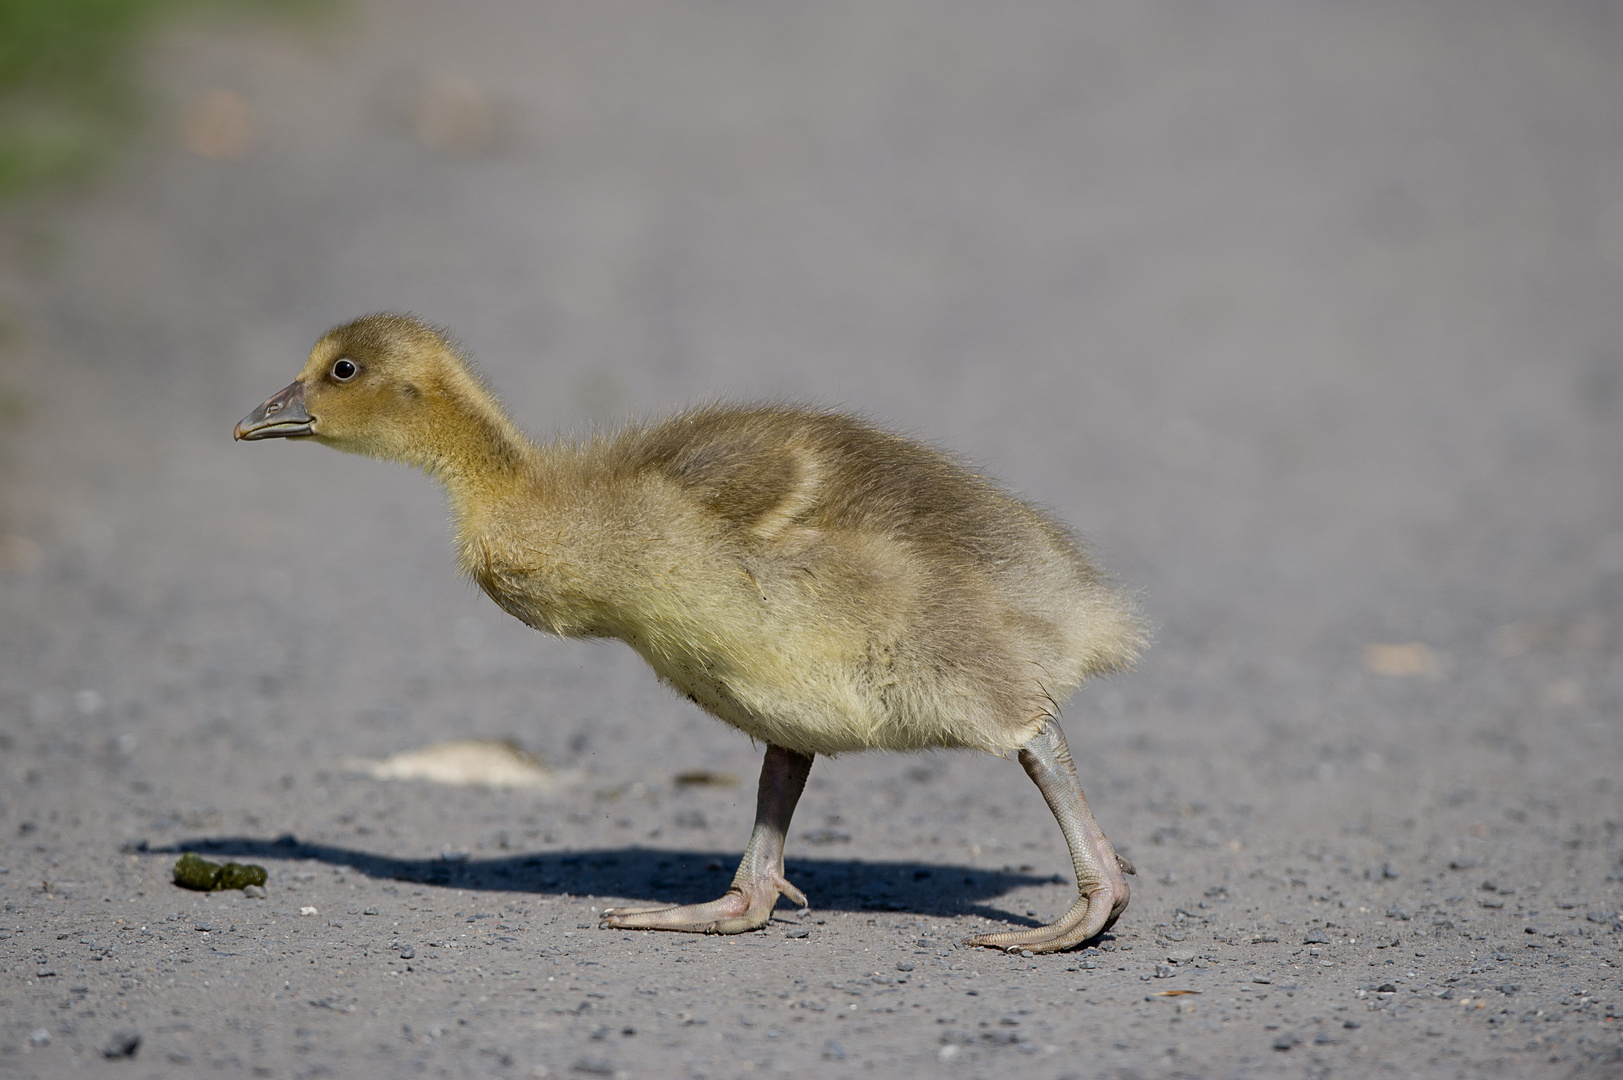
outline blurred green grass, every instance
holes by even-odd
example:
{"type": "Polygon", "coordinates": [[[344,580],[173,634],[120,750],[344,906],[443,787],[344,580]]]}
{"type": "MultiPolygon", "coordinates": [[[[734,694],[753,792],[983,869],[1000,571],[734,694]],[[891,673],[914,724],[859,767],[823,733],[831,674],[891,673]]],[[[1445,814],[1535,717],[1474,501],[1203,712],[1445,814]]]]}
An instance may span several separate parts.
{"type": "Polygon", "coordinates": [[[108,161],[141,114],[139,91],[132,73],[135,48],[142,35],[164,20],[216,10],[315,10],[321,0],[0,0],[0,201],[24,192],[83,178],[108,161]]]}

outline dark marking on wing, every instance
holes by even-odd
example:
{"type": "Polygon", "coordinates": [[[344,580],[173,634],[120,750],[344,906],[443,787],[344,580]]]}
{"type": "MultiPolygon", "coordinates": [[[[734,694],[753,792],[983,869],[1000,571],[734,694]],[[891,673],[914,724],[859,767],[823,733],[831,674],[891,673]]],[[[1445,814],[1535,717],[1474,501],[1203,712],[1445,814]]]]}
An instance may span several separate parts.
{"type": "Polygon", "coordinates": [[[776,512],[799,494],[805,475],[805,462],[793,443],[783,443],[783,425],[762,423],[762,413],[701,411],[686,414],[646,432],[638,442],[646,462],[662,469],[669,477],[694,493],[710,512],[745,530],[776,512]]]}

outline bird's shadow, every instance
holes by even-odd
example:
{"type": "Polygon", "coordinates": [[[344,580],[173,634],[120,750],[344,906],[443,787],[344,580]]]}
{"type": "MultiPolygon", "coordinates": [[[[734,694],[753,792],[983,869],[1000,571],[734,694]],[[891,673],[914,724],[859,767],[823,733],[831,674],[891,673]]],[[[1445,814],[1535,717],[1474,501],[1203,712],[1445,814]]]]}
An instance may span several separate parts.
{"type": "MultiPolygon", "coordinates": [[[[349,868],[374,879],[458,889],[641,898],[656,902],[691,903],[711,900],[725,891],[739,856],[736,852],[649,849],[632,847],[521,854],[492,858],[405,859],[333,845],[305,842],[287,835],[274,839],[233,836],[196,838],[160,847],[136,846],[144,852],[178,854],[189,852],[229,860],[311,860],[349,868]]],[[[1068,883],[1060,876],[913,861],[874,861],[826,858],[788,859],[785,874],[809,895],[813,907],[824,910],[904,912],[937,917],[974,916],[1035,927],[1039,922],[985,904],[986,900],[1024,886],[1068,883]]]]}

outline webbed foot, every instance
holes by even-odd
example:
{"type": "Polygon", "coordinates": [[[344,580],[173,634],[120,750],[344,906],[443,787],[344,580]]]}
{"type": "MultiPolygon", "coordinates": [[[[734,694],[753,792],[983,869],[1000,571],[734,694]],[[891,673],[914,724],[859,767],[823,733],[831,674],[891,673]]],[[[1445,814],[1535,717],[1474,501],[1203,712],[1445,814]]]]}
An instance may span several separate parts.
{"type": "Polygon", "coordinates": [[[757,929],[769,921],[780,894],[804,908],[809,904],[804,893],[779,875],[774,879],[764,878],[745,883],[735,882],[726,894],[716,900],[700,904],[632,909],[606,909],[601,916],[601,925],[606,928],[629,929],[651,929],[698,933],[735,934],[757,929]]]}
{"type": "Polygon", "coordinates": [[[785,835],[812,764],[812,757],[777,746],[768,746],[760,778],[755,829],[727,894],[709,903],[629,909],[605,909],[599,920],[603,928],[663,930],[697,933],[737,934],[765,926],[781,894],[804,908],[809,905],[806,896],[784,877],[783,850],[785,835]]]}
{"type": "Polygon", "coordinates": [[[965,939],[964,944],[997,948],[1009,951],[1029,950],[1034,953],[1049,953],[1071,949],[1109,929],[1128,905],[1129,891],[1125,881],[1121,881],[1119,891],[1108,885],[1101,885],[1081,895],[1069,910],[1055,923],[1030,929],[977,935],[965,939]]]}
{"type": "Polygon", "coordinates": [[[1094,818],[1084,796],[1070,752],[1057,722],[1050,720],[1041,733],[1020,749],[1020,762],[1038,786],[1062,830],[1070,851],[1078,884],[1078,899],[1061,919],[1050,925],[1024,930],[975,935],[965,940],[963,944],[1037,953],[1059,952],[1076,946],[1110,928],[1128,905],[1131,894],[1125,876],[1137,873],[1130,861],[1116,853],[1094,818]]]}

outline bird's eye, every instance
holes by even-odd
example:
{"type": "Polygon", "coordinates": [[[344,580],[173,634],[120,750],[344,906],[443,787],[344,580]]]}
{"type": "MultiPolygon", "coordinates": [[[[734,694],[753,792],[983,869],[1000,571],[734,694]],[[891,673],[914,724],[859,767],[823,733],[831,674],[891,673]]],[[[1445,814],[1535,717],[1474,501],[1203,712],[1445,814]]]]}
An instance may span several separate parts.
{"type": "Polygon", "coordinates": [[[352,380],[358,373],[358,366],[348,358],[341,358],[333,364],[331,371],[332,376],[336,381],[345,382],[352,380]]]}

